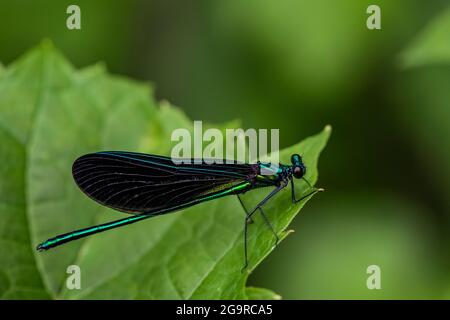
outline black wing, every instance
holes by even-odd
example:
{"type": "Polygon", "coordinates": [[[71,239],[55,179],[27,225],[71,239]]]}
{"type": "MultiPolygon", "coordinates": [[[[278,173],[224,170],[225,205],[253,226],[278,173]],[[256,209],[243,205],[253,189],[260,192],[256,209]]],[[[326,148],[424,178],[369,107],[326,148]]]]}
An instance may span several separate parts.
{"type": "Polygon", "coordinates": [[[129,213],[148,213],[164,211],[173,208],[177,208],[215,194],[220,193],[226,195],[225,191],[251,180],[257,173],[257,165],[243,164],[236,163],[232,164],[207,164],[203,162],[199,164],[174,164],[171,158],[137,153],[114,151],[109,151],[84,155],[74,162],[72,172],[76,183],[85,194],[99,203],[117,210],[129,213]]]}

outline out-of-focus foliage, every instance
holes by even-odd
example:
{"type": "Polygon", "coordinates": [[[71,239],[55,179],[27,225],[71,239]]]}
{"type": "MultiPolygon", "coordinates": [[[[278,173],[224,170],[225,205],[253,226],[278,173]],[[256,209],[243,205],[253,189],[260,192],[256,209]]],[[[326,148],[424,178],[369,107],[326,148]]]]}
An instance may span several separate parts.
{"type": "MultiPolygon", "coordinates": [[[[315,206],[305,214],[298,217],[297,226],[291,238],[296,240],[282,244],[287,248],[274,253],[269,262],[273,270],[284,270],[274,274],[265,281],[274,291],[283,292],[283,299],[412,299],[441,298],[445,285],[446,274],[442,267],[438,249],[439,245],[438,240],[434,235],[433,226],[424,218],[429,212],[394,196],[381,193],[374,195],[364,192],[356,192],[350,195],[338,193],[331,195],[326,193],[329,203],[315,206]],[[381,290],[367,290],[366,281],[370,274],[366,272],[369,265],[378,265],[381,270],[381,290]],[[286,277],[286,275],[295,275],[295,277],[286,277]]],[[[265,270],[256,270],[255,276],[259,279],[263,277],[265,270]]]]}
{"type": "Polygon", "coordinates": [[[414,40],[412,44],[407,47],[402,57],[404,66],[408,68],[420,66],[440,64],[450,64],[450,43],[449,39],[450,21],[450,7],[434,19],[432,21],[414,40]]]}
{"type": "MultiPolygon", "coordinates": [[[[450,89],[450,7],[431,21],[406,50],[401,55],[405,69],[400,75],[398,84],[395,88],[394,99],[402,107],[397,110],[396,115],[406,134],[411,136],[416,142],[416,152],[425,170],[436,185],[436,191],[450,211],[450,202],[447,196],[450,189],[450,89]]],[[[446,216],[447,220],[450,224],[450,217],[446,216]]]]}

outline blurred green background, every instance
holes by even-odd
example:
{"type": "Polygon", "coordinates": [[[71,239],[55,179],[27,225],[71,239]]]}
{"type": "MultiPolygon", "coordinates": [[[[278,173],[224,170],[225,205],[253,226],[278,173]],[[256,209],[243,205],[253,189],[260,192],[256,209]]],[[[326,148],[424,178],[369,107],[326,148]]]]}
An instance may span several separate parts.
{"type": "Polygon", "coordinates": [[[2,0],[0,4],[0,62],[6,65],[47,37],[79,68],[103,60],[111,72],[151,82],[159,99],[165,99],[182,108],[191,119],[220,122],[241,118],[244,128],[280,128],[280,147],[286,147],[319,130],[328,123],[333,125],[333,137],[321,158],[319,184],[328,190],[307,205],[291,227],[296,231],[270,255],[250,278],[250,285],[270,288],[286,299],[321,298],[450,298],[450,200],[450,7],[448,1],[397,0],[393,1],[278,0],[221,1],[129,0],[68,1],[62,0],[2,0]],[[70,31],[65,27],[66,9],[70,4],[80,5],[82,29],[70,31]],[[381,6],[382,30],[366,29],[367,8],[371,3],[381,6]],[[373,263],[381,267],[381,290],[368,290],[366,268],[373,263]]]}

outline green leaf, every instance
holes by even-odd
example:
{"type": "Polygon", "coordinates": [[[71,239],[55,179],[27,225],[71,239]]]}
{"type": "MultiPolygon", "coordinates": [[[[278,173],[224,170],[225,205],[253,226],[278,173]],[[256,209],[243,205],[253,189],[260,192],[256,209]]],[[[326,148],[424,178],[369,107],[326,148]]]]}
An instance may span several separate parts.
{"type": "Polygon", "coordinates": [[[448,9],[441,13],[435,18],[429,24],[414,40],[401,55],[402,64],[406,68],[435,64],[450,63],[450,43],[449,39],[450,21],[450,6],[448,9]]]}
{"type": "MultiPolygon", "coordinates": [[[[50,237],[76,229],[120,218],[123,214],[101,206],[84,196],[75,185],[71,176],[71,165],[76,158],[85,153],[103,150],[130,150],[158,154],[170,154],[171,147],[170,136],[174,128],[192,128],[192,122],[179,110],[164,102],[160,107],[155,103],[149,86],[130,79],[109,75],[101,64],[77,71],[48,43],[44,43],[3,71],[0,77],[0,151],[2,155],[0,170],[0,295],[4,298],[116,299],[227,299],[277,296],[262,289],[247,289],[245,285],[248,275],[273,249],[274,238],[259,216],[249,228],[249,267],[243,273],[243,234],[244,212],[235,196],[197,205],[176,214],[170,214],[95,236],[76,241],[43,253],[38,253],[34,249],[38,243],[50,237]],[[74,264],[81,267],[81,290],[66,289],[67,267],[74,264]]],[[[318,178],[317,167],[318,158],[329,137],[331,131],[328,126],[324,131],[279,153],[281,162],[289,162],[290,153],[301,153],[308,168],[307,179],[314,184],[318,178]]],[[[290,191],[286,190],[267,205],[266,212],[282,239],[288,234],[285,230],[291,221],[310,197],[298,204],[291,204],[290,191]]],[[[267,190],[247,193],[244,198],[249,205],[262,199],[267,190]]],[[[304,183],[297,184],[297,193],[306,188],[304,183]]]]}
{"type": "Polygon", "coordinates": [[[261,288],[251,287],[247,287],[246,289],[246,293],[247,299],[252,300],[280,300],[282,297],[273,292],[269,290],[261,288]]]}

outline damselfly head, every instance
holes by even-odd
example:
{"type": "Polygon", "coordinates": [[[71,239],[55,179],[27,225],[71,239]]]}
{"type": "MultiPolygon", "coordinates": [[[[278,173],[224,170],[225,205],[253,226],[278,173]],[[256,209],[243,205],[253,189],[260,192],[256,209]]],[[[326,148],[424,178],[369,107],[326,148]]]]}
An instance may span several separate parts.
{"type": "Polygon", "coordinates": [[[292,169],[293,176],[298,179],[302,178],[305,174],[306,172],[306,168],[302,161],[302,160],[301,156],[297,154],[293,154],[291,157],[292,169]]]}

